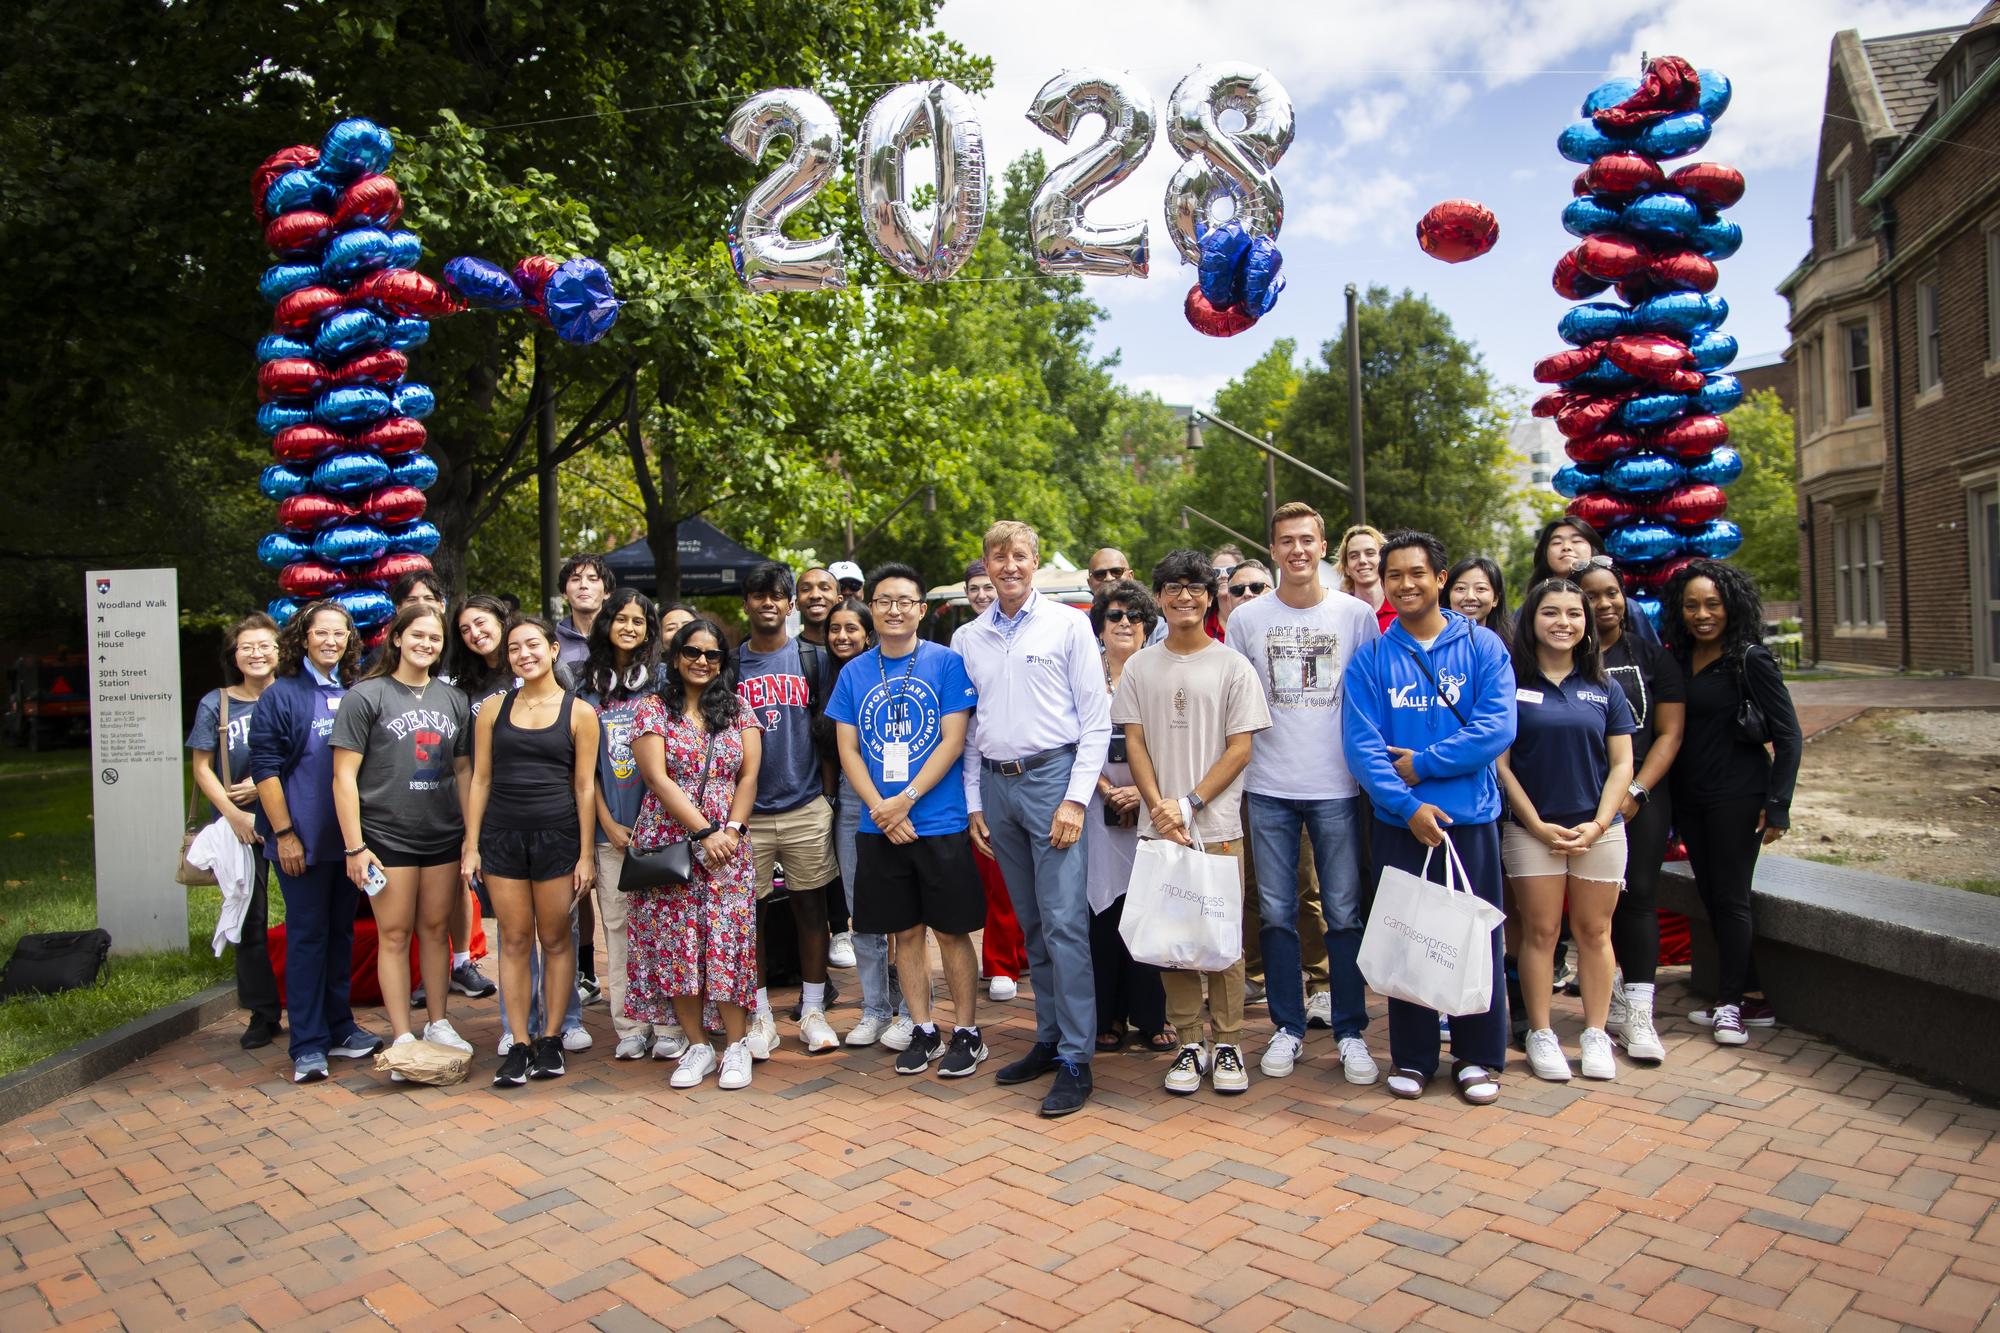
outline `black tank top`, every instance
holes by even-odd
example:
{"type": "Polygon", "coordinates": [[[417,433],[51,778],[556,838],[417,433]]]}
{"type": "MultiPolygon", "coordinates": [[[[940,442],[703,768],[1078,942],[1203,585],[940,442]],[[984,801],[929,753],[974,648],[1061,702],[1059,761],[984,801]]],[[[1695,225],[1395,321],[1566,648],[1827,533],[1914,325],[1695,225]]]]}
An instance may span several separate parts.
{"type": "Polygon", "coordinates": [[[578,814],[573,785],[575,748],[570,724],[574,692],[564,691],[555,722],[546,728],[529,730],[515,726],[512,719],[519,689],[506,693],[492,733],[491,781],[484,827],[517,831],[576,830],[578,814]]]}

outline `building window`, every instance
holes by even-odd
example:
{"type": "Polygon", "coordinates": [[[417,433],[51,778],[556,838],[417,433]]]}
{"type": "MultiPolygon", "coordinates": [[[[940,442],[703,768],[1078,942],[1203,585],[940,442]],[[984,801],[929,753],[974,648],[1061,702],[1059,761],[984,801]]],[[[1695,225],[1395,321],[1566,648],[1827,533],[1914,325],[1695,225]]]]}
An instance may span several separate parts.
{"type": "Polygon", "coordinates": [[[1853,240],[1853,199],[1849,173],[1843,168],[1836,173],[1832,179],[1833,243],[1835,249],[1846,248],[1853,240]]]}
{"type": "Polygon", "coordinates": [[[1843,338],[1846,415],[1850,417],[1869,412],[1872,407],[1872,376],[1869,327],[1865,320],[1843,326],[1843,338]]]}
{"type": "Polygon", "coordinates": [[[1985,275],[1989,342],[1987,356],[1989,362],[2000,363],[2000,224],[1985,232],[1985,275]]]}
{"type": "Polygon", "coordinates": [[[1942,77],[1939,109],[1940,113],[1950,108],[1965,93],[1970,81],[1970,53],[1953,62],[1942,77]]]}
{"type": "Polygon", "coordinates": [[[1879,511],[1837,516],[1834,527],[1834,544],[1836,620],[1840,627],[1850,629],[1877,628],[1885,623],[1882,596],[1882,562],[1879,511]]]}
{"type": "Polygon", "coordinates": [[[1941,340],[1937,282],[1933,279],[1918,283],[1916,290],[1916,306],[1918,367],[1917,371],[1919,392],[1925,393],[1941,386],[1941,340]]]}

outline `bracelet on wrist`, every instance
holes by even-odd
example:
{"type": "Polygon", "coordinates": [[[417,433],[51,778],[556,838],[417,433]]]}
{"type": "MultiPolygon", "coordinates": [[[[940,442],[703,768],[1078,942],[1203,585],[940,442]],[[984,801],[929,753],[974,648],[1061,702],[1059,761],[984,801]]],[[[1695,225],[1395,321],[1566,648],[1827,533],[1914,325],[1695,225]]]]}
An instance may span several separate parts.
{"type": "Polygon", "coordinates": [[[344,849],[344,855],[349,858],[352,858],[360,855],[368,850],[366,843],[353,848],[344,849]]]}
{"type": "Polygon", "coordinates": [[[295,831],[293,826],[286,826],[284,829],[274,830],[273,835],[274,840],[293,835],[295,831]]]}

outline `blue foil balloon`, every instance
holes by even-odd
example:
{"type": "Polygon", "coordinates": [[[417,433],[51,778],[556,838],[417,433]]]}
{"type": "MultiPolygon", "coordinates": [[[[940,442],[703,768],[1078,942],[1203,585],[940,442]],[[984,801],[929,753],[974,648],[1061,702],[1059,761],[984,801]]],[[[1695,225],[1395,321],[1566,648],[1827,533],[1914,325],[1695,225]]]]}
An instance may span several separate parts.
{"type": "Polygon", "coordinates": [[[1743,462],[1737,450],[1730,446],[1724,445],[1717,448],[1706,458],[1688,467],[1687,471],[1689,480],[1726,488],[1739,478],[1743,470],[1743,462]]]}
{"type": "Polygon", "coordinates": [[[1624,230],[1650,237],[1667,236],[1681,238],[1692,236],[1700,225],[1700,214],[1696,206],[1679,193],[1661,192],[1642,196],[1625,207],[1620,214],[1618,225],[1624,230]]]}
{"type": "Polygon", "coordinates": [[[267,603],[266,612],[281,627],[296,615],[302,605],[298,599],[287,596],[274,599],[267,603]]]}
{"type": "Polygon", "coordinates": [[[391,257],[390,239],[385,232],[377,228],[363,227],[337,234],[328,242],[321,260],[321,268],[328,276],[338,280],[350,279],[375,270],[389,266],[391,257]]]}
{"type": "Polygon", "coordinates": [[[1744,395],[1740,381],[1732,374],[1710,374],[1704,386],[1695,396],[1700,411],[1717,415],[1725,414],[1739,405],[1744,395]]]}
{"type": "Polygon", "coordinates": [[[1557,470],[1549,483],[1562,498],[1573,499],[1586,492],[1599,488],[1603,481],[1601,469],[1583,467],[1572,462],[1557,470]]]}
{"type": "Polygon", "coordinates": [[[1609,302],[1588,302],[1573,307],[1563,315],[1558,325],[1558,334],[1564,341],[1577,346],[1618,336],[1631,330],[1633,312],[1609,302]]]}
{"type": "Polygon", "coordinates": [[[1719,518],[1711,520],[1684,538],[1683,546],[1689,553],[1717,559],[1727,558],[1739,548],[1743,539],[1741,527],[1731,520],[1719,518]]]}
{"type": "Polygon", "coordinates": [[[258,343],[256,358],[259,364],[280,359],[311,359],[314,351],[310,345],[281,335],[272,334],[263,336],[258,343]]]}
{"type": "Polygon", "coordinates": [[[1648,593],[1633,593],[1626,596],[1627,607],[1644,615],[1657,633],[1661,625],[1663,608],[1658,598],[1648,593]]]}
{"type": "Polygon", "coordinates": [[[421,345],[428,340],[430,329],[429,321],[418,317],[407,317],[395,320],[388,328],[386,339],[387,345],[398,350],[404,350],[421,345]]]}
{"type": "Polygon", "coordinates": [[[435,394],[426,384],[405,382],[396,387],[393,393],[393,402],[396,415],[422,420],[431,415],[435,408],[435,394]]]}
{"type": "Polygon", "coordinates": [[[316,171],[323,178],[344,183],[363,174],[378,173],[385,169],[393,153],[393,140],[385,129],[366,119],[354,118],[339,122],[329,130],[321,145],[321,156],[316,171]]]}
{"type": "Polygon", "coordinates": [[[1738,351],[1738,341],[1731,335],[1712,330],[1700,334],[1687,342],[1695,368],[1705,371],[1717,370],[1733,361],[1738,351]]]}
{"type": "Polygon", "coordinates": [[[1608,360],[1603,360],[1586,372],[1563,382],[1562,388],[1597,393],[1620,390],[1637,386],[1640,382],[1637,378],[1608,360]]]}
{"type": "Polygon", "coordinates": [[[1719,325],[1726,316],[1726,303],[1697,292],[1678,291],[1660,294],[1643,302],[1631,311],[1630,322],[1632,330],[1667,334],[1685,339],[1701,331],[1719,325]]]}
{"type": "Polygon", "coordinates": [[[470,305],[478,309],[496,311],[512,310],[521,306],[525,299],[521,290],[507,271],[488,261],[472,256],[460,256],[450,260],[444,265],[443,278],[448,286],[470,305]]]}
{"type": "Polygon", "coordinates": [[[320,266],[308,263],[276,264],[265,270],[259,281],[259,293],[267,302],[274,305],[287,294],[321,282],[320,266]]]}
{"type": "Polygon", "coordinates": [[[413,232],[406,230],[398,230],[388,233],[389,253],[388,267],[395,269],[414,268],[424,255],[420,238],[413,232]]]}
{"type": "Polygon", "coordinates": [[[295,210],[309,208],[324,212],[331,210],[336,196],[335,188],[324,178],[311,169],[295,168],[282,173],[267,188],[264,202],[267,213],[273,217],[295,210]]]}
{"type": "Polygon", "coordinates": [[[1729,107],[1733,93],[1731,81],[1715,70],[1703,69],[1697,71],[1700,88],[1697,110],[1712,122],[1723,114],[1729,107]]]}
{"type": "Polygon", "coordinates": [[[293,467],[280,463],[273,463],[264,468],[259,481],[260,492],[267,498],[275,501],[301,494],[308,488],[309,478],[293,467]]]}
{"type": "Polygon", "coordinates": [[[342,310],[328,317],[322,324],[314,340],[313,351],[316,357],[326,363],[340,361],[382,345],[389,332],[389,323],[371,311],[361,310],[342,310]]]}
{"type": "Polygon", "coordinates": [[[1647,125],[1637,138],[1637,151],[1657,159],[1670,159],[1685,156],[1698,151],[1709,141],[1712,129],[1709,119],[1697,110],[1666,117],[1647,125]]]}
{"type": "Polygon", "coordinates": [[[1564,128],[1558,136],[1557,149],[1561,156],[1572,162],[1587,165],[1604,155],[1635,146],[1631,140],[1616,140],[1605,134],[1590,119],[1581,119],[1564,128]]]}
{"type": "Polygon", "coordinates": [[[390,479],[391,468],[377,453],[363,450],[332,453],[321,460],[313,469],[312,484],[323,492],[336,495],[346,495],[379,487],[390,479]]]}
{"type": "Polygon", "coordinates": [[[1735,255],[1743,243],[1743,234],[1740,225],[1727,219],[1718,219],[1699,226],[1691,236],[1690,243],[1697,252],[1712,260],[1724,260],[1735,255]]]}
{"type": "Polygon", "coordinates": [[[335,595],[332,600],[348,612],[358,628],[364,631],[371,630],[390,621],[395,613],[394,605],[386,593],[371,588],[349,590],[335,595]]]}
{"type": "Polygon", "coordinates": [[[1642,452],[1619,459],[1606,469],[1605,478],[1612,490],[1627,495],[1654,495],[1670,490],[1684,480],[1684,471],[1675,460],[1656,453],[1642,452]]]}
{"type": "Polygon", "coordinates": [[[1660,426],[1688,414],[1692,409],[1692,398],[1687,394],[1655,393],[1628,400],[1619,410],[1617,415],[1620,422],[1630,428],[1645,429],[1660,426]]]}
{"type": "Polygon", "coordinates": [[[260,540],[257,550],[258,561],[267,567],[281,569],[296,562],[312,558],[313,553],[310,546],[285,533],[270,533],[260,540]]]}
{"type": "Polygon", "coordinates": [[[394,405],[389,395],[382,390],[370,387],[349,386],[331,389],[322,393],[312,409],[311,418],[334,428],[348,428],[364,426],[396,414],[394,405]]]}
{"type": "Polygon", "coordinates": [[[320,530],[312,539],[312,552],[317,558],[330,564],[349,565],[371,561],[380,557],[388,549],[389,539],[381,529],[367,524],[342,524],[320,530]]]}
{"type": "Polygon", "coordinates": [[[1589,194],[1571,200],[1562,212],[1562,225],[1569,234],[1580,238],[1614,229],[1618,224],[1621,214],[1619,209],[1606,206],[1589,194]]]}
{"type": "Polygon", "coordinates": [[[1618,77],[1600,84],[1587,95],[1582,104],[1580,114],[1585,117],[1591,117],[1594,113],[1619,105],[1639,90],[1641,80],[1633,77],[1618,77]]]}
{"type": "Polygon", "coordinates": [[[1606,551],[1620,562],[1640,562],[1662,559],[1679,553],[1683,538],[1675,529],[1659,523],[1642,522],[1615,529],[1605,536],[1606,551]]]}
{"type": "Polygon", "coordinates": [[[1200,256],[1198,268],[1198,282],[1204,298],[1217,309],[1236,304],[1242,300],[1242,263],[1250,238],[1240,222],[1233,219],[1207,229],[1200,239],[1200,256]]]}
{"type": "Polygon", "coordinates": [[[256,419],[259,430],[266,435],[274,435],[286,427],[304,424],[312,420],[313,416],[311,410],[276,401],[261,404],[257,410],[256,419]]]}
{"type": "Polygon", "coordinates": [[[386,529],[389,553],[430,555],[441,541],[441,533],[429,520],[419,519],[386,529]]]}
{"type": "Polygon", "coordinates": [[[1283,257],[1275,240],[1268,236],[1260,235],[1252,239],[1243,266],[1243,302],[1245,310],[1259,318],[1271,312],[1284,285],[1281,275],[1283,257]]]}
{"type": "Polygon", "coordinates": [[[439,475],[438,464],[429,454],[419,451],[406,455],[391,467],[390,478],[393,484],[410,486],[420,490],[426,490],[435,483],[439,475]]]}

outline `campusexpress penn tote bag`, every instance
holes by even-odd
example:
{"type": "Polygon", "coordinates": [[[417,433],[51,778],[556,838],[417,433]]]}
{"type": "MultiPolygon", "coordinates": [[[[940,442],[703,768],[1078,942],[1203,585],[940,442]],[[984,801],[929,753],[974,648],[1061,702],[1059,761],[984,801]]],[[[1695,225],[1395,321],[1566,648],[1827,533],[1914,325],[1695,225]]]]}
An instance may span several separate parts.
{"type": "Polygon", "coordinates": [[[1166,968],[1210,972],[1225,970],[1241,956],[1243,890],[1240,860],[1205,853],[1198,839],[1192,848],[1159,838],[1140,839],[1125,898],[1119,932],[1134,960],[1166,968]]]}
{"type": "Polygon", "coordinates": [[[1483,1013],[1491,1006],[1493,981],[1490,940],[1492,930],[1502,924],[1504,913],[1472,893],[1467,872],[1447,833],[1445,837],[1445,884],[1427,879],[1433,848],[1427,854],[1421,875],[1385,865],[1357,959],[1364,978],[1376,992],[1454,1016],[1483,1013]]]}

